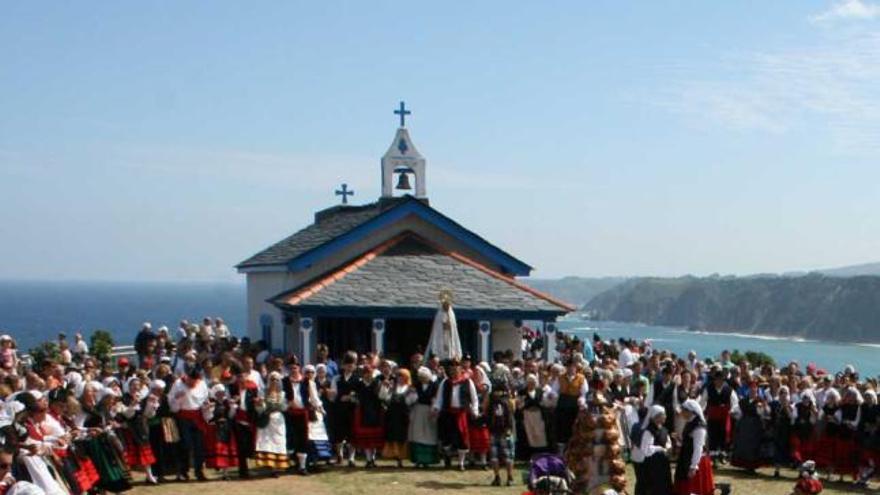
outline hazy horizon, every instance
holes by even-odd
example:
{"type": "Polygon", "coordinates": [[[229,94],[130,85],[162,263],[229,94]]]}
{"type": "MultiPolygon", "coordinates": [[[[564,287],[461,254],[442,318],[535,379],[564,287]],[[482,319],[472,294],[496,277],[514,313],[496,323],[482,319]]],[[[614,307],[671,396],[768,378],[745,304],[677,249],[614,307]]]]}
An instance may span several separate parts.
{"type": "Polygon", "coordinates": [[[315,211],[337,204],[333,191],[344,181],[356,191],[353,204],[372,202],[380,195],[379,161],[398,126],[392,111],[402,99],[413,112],[407,123],[415,145],[426,158],[428,195],[435,208],[536,268],[534,278],[786,273],[876,262],[880,241],[880,171],[880,0],[787,1],[734,3],[578,2],[556,5],[489,2],[463,6],[387,2],[242,5],[228,0],[203,4],[59,4],[50,9],[31,3],[8,3],[0,20],[0,54],[4,61],[0,99],[0,279],[107,281],[244,281],[233,265],[311,223],[315,211]]]}

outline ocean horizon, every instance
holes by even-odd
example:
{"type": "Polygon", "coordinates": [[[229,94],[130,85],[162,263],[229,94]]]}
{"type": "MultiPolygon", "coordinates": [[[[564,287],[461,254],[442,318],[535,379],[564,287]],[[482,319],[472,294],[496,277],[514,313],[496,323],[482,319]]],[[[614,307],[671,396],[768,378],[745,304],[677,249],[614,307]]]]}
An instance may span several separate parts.
{"type": "Polygon", "coordinates": [[[244,335],[246,331],[246,288],[244,282],[168,282],[0,280],[0,330],[14,337],[22,353],[64,331],[71,340],[74,333],[81,332],[87,337],[96,329],[110,331],[117,345],[131,344],[142,323],[149,321],[155,330],[164,325],[175,331],[181,319],[198,322],[204,317],[222,317],[235,335],[244,335]]]}
{"type": "MultiPolygon", "coordinates": [[[[174,331],[182,319],[197,322],[204,317],[222,317],[235,336],[246,335],[246,288],[244,282],[73,281],[0,280],[0,331],[12,335],[22,353],[64,331],[71,338],[78,330],[88,337],[97,329],[110,331],[117,345],[131,344],[142,323],[148,321],[156,328],[165,325],[174,331]]],[[[864,374],[874,376],[880,374],[880,363],[876,363],[876,353],[879,343],[848,343],[808,340],[796,337],[692,331],[682,328],[656,326],[632,323],[586,321],[573,317],[560,320],[560,329],[589,339],[596,332],[604,339],[631,338],[652,340],[657,348],[666,348],[682,355],[695,349],[701,358],[717,356],[724,349],[754,350],[769,353],[779,364],[794,360],[804,365],[814,363],[832,372],[842,369],[847,364],[853,364],[864,374]]]]}

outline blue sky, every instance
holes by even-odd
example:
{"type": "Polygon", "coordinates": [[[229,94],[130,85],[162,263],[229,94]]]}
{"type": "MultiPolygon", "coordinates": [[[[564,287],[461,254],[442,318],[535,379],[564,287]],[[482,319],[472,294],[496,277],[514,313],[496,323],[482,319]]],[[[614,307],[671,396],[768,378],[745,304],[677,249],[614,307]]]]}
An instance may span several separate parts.
{"type": "Polygon", "coordinates": [[[868,0],[765,2],[377,2],[175,2],[5,3],[0,15],[0,278],[163,280],[237,280],[232,265],[310,222],[314,211],[336,203],[331,191],[344,180],[356,190],[355,203],[373,201],[380,193],[379,161],[395,131],[394,106],[403,98],[414,112],[408,122],[415,143],[428,160],[428,193],[434,206],[538,268],[535,276],[777,272],[880,261],[880,9],[868,0]]]}

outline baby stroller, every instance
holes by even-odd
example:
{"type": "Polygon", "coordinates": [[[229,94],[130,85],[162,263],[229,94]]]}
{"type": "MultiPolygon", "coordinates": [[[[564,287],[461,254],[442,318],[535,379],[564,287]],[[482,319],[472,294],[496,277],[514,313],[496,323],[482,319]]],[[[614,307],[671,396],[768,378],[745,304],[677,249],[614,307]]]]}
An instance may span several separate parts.
{"type": "Polygon", "coordinates": [[[572,479],[572,473],[567,469],[561,456],[550,454],[536,454],[530,461],[527,477],[525,481],[531,491],[537,495],[561,495],[570,493],[569,486],[572,479]]]}

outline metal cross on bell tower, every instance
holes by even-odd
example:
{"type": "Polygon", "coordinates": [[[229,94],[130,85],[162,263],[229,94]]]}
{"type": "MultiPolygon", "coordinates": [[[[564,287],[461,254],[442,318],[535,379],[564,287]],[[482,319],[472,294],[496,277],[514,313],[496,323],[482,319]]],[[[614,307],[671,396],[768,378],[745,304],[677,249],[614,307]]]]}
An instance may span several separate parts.
{"type": "Polygon", "coordinates": [[[356,193],[353,190],[349,190],[347,185],[348,184],[344,183],[341,185],[341,189],[336,190],[335,193],[336,196],[342,196],[342,205],[348,205],[348,196],[352,196],[356,193]]]}
{"type": "Polygon", "coordinates": [[[400,126],[401,128],[405,127],[405,120],[406,116],[411,114],[413,112],[406,110],[404,101],[400,101],[399,105],[399,109],[393,111],[394,115],[399,115],[400,119],[400,126]]]}

